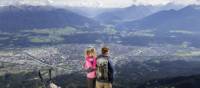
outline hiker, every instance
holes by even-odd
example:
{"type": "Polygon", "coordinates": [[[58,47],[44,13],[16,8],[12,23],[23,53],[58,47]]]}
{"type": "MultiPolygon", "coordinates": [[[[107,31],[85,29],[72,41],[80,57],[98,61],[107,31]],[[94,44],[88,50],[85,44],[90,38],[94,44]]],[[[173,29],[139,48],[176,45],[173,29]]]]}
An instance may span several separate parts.
{"type": "Polygon", "coordinates": [[[101,50],[101,52],[102,54],[97,57],[97,61],[96,74],[96,88],[112,88],[113,78],[113,67],[110,60],[109,52],[109,48],[105,47],[104,46],[101,50]]]}
{"type": "Polygon", "coordinates": [[[86,50],[85,53],[85,63],[84,68],[86,69],[87,73],[87,87],[90,88],[95,88],[96,78],[96,52],[95,48],[90,48],[86,50]]]}

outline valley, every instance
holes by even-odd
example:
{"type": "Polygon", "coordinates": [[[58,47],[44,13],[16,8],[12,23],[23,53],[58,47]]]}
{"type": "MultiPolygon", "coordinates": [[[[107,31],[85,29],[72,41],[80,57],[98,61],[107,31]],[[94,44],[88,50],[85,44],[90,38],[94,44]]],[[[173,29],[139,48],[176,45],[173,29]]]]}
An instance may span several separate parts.
{"type": "MultiPolygon", "coordinates": [[[[58,8],[51,6],[32,6],[26,5],[6,6],[0,7],[0,86],[3,88],[42,88],[42,84],[38,76],[38,71],[43,71],[46,81],[48,78],[48,69],[52,69],[53,82],[54,81],[63,88],[85,88],[86,71],[83,69],[84,59],[84,50],[89,47],[93,47],[97,49],[97,53],[100,54],[101,47],[106,46],[110,48],[111,60],[115,69],[114,78],[115,76],[114,87],[115,88],[182,88],[181,83],[189,83],[195,79],[195,83],[199,81],[195,77],[199,78],[200,70],[200,42],[199,21],[198,17],[200,13],[199,6],[194,5],[182,7],[182,6],[168,4],[168,5],[160,7],[152,6],[132,6],[125,8],[115,8],[111,9],[79,8],[66,7],[58,8]],[[177,80],[184,77],[185,81],[177,80]],[[169,82],[173,79],[174,83],[169,82]]],[[[191,84],[192,87],[197,84],[191,84]]]]}

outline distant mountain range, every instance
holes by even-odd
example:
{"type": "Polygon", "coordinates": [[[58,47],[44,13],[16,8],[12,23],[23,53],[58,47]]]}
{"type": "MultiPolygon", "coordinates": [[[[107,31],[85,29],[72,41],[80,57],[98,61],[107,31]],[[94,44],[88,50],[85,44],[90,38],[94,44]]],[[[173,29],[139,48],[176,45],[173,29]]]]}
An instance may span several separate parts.
{"type": "Polygon", "coordinates": [[[188,6],[179,10],[174,10],[160,11],[156,13],[139,20],[133,21],[122,23],[117,25],[117,28],[122,30],[127,29],[131,30],[142,29],[149,29],[166,30],[186,30],[199,31],[200,25],[200,18],[199,20],[200,14],[200,8],[199,6],[191,5],[192,6],[188,6]]]}
{"type": "Polygon", "coordinates": [[[175,10],[179,9],[184,7],[184,6],[172,4],[173,3],[169,3],[169,4],[161,6],[144,5],[137,6],[135,5],[125,8],[116,8],[112,10],[105,11],[105,12],[98,15],[93,19],[95,19],[103,23],[104,23],[108,24],[107,23],[111,24],[122,23],[128,21],[132,21],[144,18],[145,17],[150,15],[159,11],[166,10],[174,9],[175,10]]]}
{"type": "Polygon", "coordinates": [[[59,8],[48,6],[31,6],[24,5],[20,6],[8,6],[0,7],[0,30],[9,31],[13,31],[25,29],[32,29],[55,28],[63,28],[67,26],[75,27],[75,28],[88,30],[87,29],[95,30],[99,30],[103,28],[100,24],[100,23],[107,24],[117,24],[115,28],[122,30],[149,29],[170,30],[193,30],[198,31],[200,27],[199,22],[200,24],[200,21],[198,17],[200,17],[200,11],[199,6],[192,5],[184,8],[180,9],[181,6],[168,5],[160,7],[160,8],[153,6],[133,6],[125,8],[105,9],[100,9],[102,10],[98,13],[94,13],[99,10],[92,9],[89,11],[85,11],[85,14],[84,11],[88,8],[73,8],[67,9],[63,8],[59,8]],[[96,16],[94,15],[98,15],[92,19],[91,15],[92,16],[96,16]]]}
{"type": "Polygon", "coordinates": [[[139,19],[149,15],[155,12],[156,11],[154,7],[152,6],[130,6],[132,7],[122,8],[114,9],[110,11],[108,11],[98,15],[95,17],[93,18],[95,19],[101,22],[101,23],[112,24],[119,23],[123,22],[128,21],[139,19]]]}
{"type": "Polygon", "coordinates": [[[66,9],[78,14],[89,18],[93,18],[100,14],[104,13],[105,12],[111,11],[117,8],[96,8],[92,7],[94,8],[90,7],[71,7],[67,6],[69,7],[60,7],[66,9]]]}
{"type": "Polygon", "coordinates": [[[98,22],[83,16],[79,15],[75,13],[65,9],[57,8],[49,6],[6,6],[0,8],[0,30],[9,31],[13,31],[25,29],[34,29],[53,28],[63,28],[67,26],[84,29],[90,29],[101,28],[101,27],[98,22]]]}

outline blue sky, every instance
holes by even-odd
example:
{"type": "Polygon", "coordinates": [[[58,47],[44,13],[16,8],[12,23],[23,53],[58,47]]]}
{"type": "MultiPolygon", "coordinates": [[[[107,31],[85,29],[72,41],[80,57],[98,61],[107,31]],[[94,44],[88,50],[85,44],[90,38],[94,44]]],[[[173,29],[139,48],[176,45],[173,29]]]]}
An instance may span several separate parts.
{"type": "Polygon", "coordinates": [[[19,5],[23,4],[38,5],[46,5],[63,6],[74,6],[83,7],[81,6],[88,7],[96,7],[109,8],[122,7],[126,7],[132,5],[164,5],[168,3],[172,3],[182,5],[199,4],[200,2],[200,0],[0,0],[0,5],[2,6],[14,4],[21,4],[19,5]]]}

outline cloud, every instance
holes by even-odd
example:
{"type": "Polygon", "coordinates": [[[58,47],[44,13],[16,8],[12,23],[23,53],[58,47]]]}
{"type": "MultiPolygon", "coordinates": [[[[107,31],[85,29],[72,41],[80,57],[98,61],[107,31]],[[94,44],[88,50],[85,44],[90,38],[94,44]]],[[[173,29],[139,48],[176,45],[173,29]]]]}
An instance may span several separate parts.
{"type": "Polygon", "coordinates": [[[7,5],[18,4],[22,4],[39,5],[47,5],[64,6],[77,6],[82,7],[80,6],[93,7],[102,7],[106,8],[121,7],[126,7],[132,5],[164,5],[168,3],[171,3],[183,5],[198,4],[200,4],[200,0],[0,0],[0,5],[7,5]]]}
{"type": "Polygon", "coordinates": [[[200,4],[200,0],[170,0],[172,3],[184,5],[196,4],[199,5],[200,4]]]}
{"type": "Polygon", "coordinates": [[[162,5],[166,4],[170,2],[169,0],[134,0],[133,4],[140,5],[162,5]]]}

